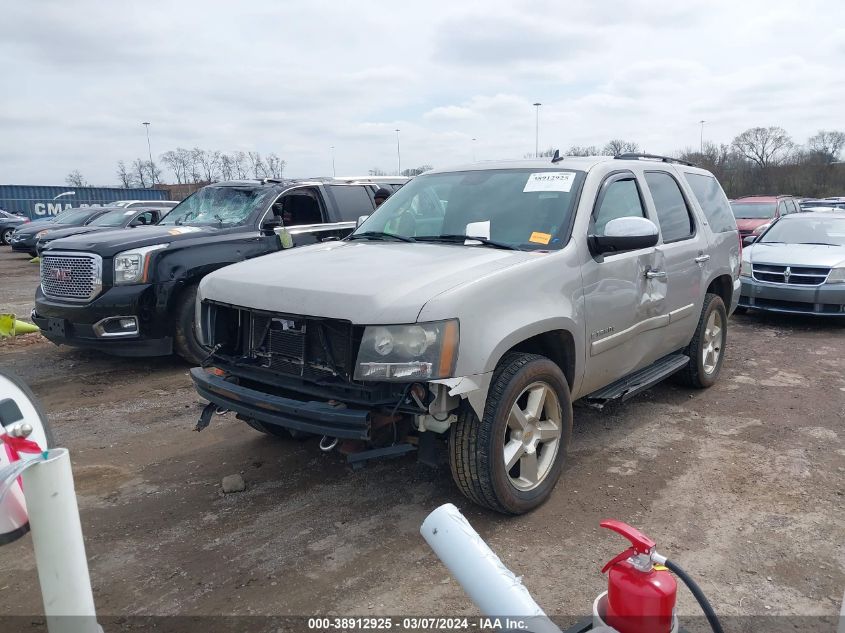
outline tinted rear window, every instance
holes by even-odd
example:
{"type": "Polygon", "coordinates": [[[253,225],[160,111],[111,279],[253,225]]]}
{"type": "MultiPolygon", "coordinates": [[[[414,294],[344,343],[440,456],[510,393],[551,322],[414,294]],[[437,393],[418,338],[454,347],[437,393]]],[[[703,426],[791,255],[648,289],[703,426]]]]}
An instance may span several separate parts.
{"type": "Polygon", "coordinates": [[[341,219],[349,221],[355,220],[362,215],[370,215],[373,211],[373,204],[364,186],[356,185],[331,185],[330,189],[337,204],[341,219]]]}
{"type": "Polygon", "coordinates": [[[700,174],[684,173],[686,179],[704,213],[713,233],[735,231],[737,227],[734,216],[727,198],[718,182],[714,177],[700,174]]]}

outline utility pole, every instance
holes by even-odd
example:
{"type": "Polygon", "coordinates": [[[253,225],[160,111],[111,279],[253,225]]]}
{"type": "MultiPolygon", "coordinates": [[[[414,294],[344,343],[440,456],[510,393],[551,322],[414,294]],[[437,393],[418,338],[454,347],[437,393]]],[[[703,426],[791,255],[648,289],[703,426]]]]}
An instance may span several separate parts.
{"type": "Polygon", "coordinates": [[[542,104],[539,102],[534,103],[536,117],[535,124],[535,158],[539,158],[539,109],[542,104]]]}
{"type": "Polygon", "coordinates": [[[151,187],[155,184],[155,171],[151,151],[149,131],[150,122],[143,122],[142,125],[144,125],[146,129],[146,134],[148,143],[148,147],[150,167],[151,187]]]}
{"type": "Polygon", "coordinates": [[[333,177],[336,177],[335,162],[335,146],[331,146],[332,163],[333,177]]]}
{"type": "Polygon", "coordinates": [[[473,162],[476,162],[476,142],[477,138],[472,138],[472,158],[473,162]]]}
{"type": "Polygon", "coordinates": [[[397,155],[398,167],[398,171],[397,175],[401,175],[401,161],[400,142],[400,138],[399,134],[401,129],[396,128],[397,142],[397,155]]]}
{"type": "Polygon", "coordinates": [[[703,154],[703,135],[704,125],[706,122],[705,120],[701,120],[700,123],[701,127],[700,138],[700,154],[703,154]]]}

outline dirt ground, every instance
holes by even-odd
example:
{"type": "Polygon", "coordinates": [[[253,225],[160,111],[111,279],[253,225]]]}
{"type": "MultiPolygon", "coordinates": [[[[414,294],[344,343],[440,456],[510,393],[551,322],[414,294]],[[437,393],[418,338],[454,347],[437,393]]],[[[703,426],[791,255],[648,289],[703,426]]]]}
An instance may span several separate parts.
{"type": "MultiPolygon", "coordinates": [[[[577,408],[570,462],[549,503],[527,516],[508,518],[476,508],[456,492],[447,469],[433,470],[408,458],[377,463],[354,473],[338,455],[320,453],[316,442],[270,439],[228,416],[216,416],[205,432],[192,431],[203,404],[192,388],[185,364],[173,358],[123,359],[52,345],[38,334],[0,343],[0,365],[26,379],[45,408],[59,445],[70,448],[96,602],[101,615],[474,614],[476,609],[420,537],[418,529],[426,514],[445,501],[456,504],[549,614],[587,614],[594,597],[607,585],[599,567],[627,545],[621,538],[597,527],[600,519],[613,517],[634,524],[657,541],[660,549],[696,577],[719,613],[727,615],[833,615],[839,612],[845,585],[845,428],[845,323],[749,314],[732,318],[726,360],[719,383],[709,390],[694,392],[665,383],[609,412],[577,408]],[[223,495],[220,479],[241,472],[247,485],[245,492],[223,495]]],[[[37,614],[42,611],[29,535],[0,549],[0,615],[37,614]]],[[[29,315],[39,267],[4,247],[0,253],[0,310],[29,315]]],[[[700,613],[688,591],[679,590],[680,614],[700,613]]]]}

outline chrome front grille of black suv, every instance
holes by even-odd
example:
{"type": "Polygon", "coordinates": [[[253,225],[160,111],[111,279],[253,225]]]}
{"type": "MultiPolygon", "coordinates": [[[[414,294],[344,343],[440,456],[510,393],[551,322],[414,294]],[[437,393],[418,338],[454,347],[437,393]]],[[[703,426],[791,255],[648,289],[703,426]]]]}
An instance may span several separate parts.
{"type": "Polygon", "coordinates": [[[831,268],[823,267],[790,266],[763,264],[753,264],[753,277],[759,281],[782,284],[805,285],[820,285],[824,283],[830,271],[831,268]]]}
{"type": "Polygon", "coordinates": [[[349,381],[353,373],[355,348],[354,329],[351,323],[339,320],[310,318],[297,315],[272,315],[250,313],[248,339],[250,347],[248,354],[261,366],[286,375],[315,380],[338,377],[349,381]]]}
{"type": "Polygon", "coordinates": [[[49,297],[75,301],[87,301],[93,299],[100,291],[102,287],[102,260],[99,255],[88,253],[57,252],[42,255],[40,265],[41,287],[44,294],[49,297]]]}

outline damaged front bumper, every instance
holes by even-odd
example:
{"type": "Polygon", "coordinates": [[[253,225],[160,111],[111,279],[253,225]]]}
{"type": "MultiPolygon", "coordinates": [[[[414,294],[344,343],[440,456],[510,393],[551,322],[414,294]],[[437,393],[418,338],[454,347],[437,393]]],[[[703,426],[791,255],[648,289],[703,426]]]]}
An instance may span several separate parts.
{"type": "Polygon", "coordinates": [[[271,394],[239,385],[205,368],[192,368],[190,373],[196,389],[200,395],[221,408],[233,411],[242,417],[255,419],[264,423],[304,432],[336,438],[370,440],[371,412],[364,409],[351,409],[321,401],[304,401],[271,394]]]}

